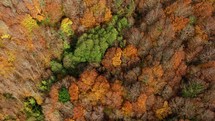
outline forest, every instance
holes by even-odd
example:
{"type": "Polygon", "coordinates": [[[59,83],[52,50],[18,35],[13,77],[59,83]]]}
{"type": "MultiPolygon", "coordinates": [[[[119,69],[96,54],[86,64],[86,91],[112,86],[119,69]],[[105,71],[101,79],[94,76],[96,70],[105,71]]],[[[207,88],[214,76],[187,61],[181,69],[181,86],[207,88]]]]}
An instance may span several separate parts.
{"type": "Polygon", "coordinates": [[[0,121],[214,121],[215,117],[215,0],[0,0],[0,121]]]}

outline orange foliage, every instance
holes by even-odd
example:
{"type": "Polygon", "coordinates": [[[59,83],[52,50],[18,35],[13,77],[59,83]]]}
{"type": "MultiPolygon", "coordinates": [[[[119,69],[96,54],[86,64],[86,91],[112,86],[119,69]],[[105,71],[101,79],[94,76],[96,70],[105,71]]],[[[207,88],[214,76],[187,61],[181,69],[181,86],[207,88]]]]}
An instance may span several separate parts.
{"type": "Polygon", "coordinates": [[[138,80],[141,81],[149,83],[153,81],[154,79],[153,72],[151,68],[147,67],[142,69],[142,74],[139,76],[138,80]]]}
{"type": "Polygon", "coordinates": [[[49,93],[49,94],[51,98],[52,103],[54,104],[58,102],[58,93],[59,87],[55,85],[54,84],[51,88],[50,92],[49,93]]]}
{"type": "Polygon", "coordinates": [[[161,65],[156,65],[158,66],[153,67],[153,74],[156,76],[154,77],[159,77],[159,78],[163,76],[164,72],[161,65]]]}
{"type": "Polygon", "coordinates": [[[123,66],[127,66],[128,67],[134,64],[135,63],[137,63],[140,59],[138,56],[137,52],[137,48],[133,45],[130,45],[126,46],[127,47],[123,50],[123,54],[122,58],[123,62],[123,66]]]}
{"type": "Polygon", "coordinates": [[[87,10],[84,15],[82,19],[81,17],[81,21],[80,19],[82,25],[84,25],[86,27],[91,27],[99,24],[97,23],[95,17],[93,16],[93,12],[88,9],[87,10]]]}
{"type": "Polygon", "coordinates": [[[171,5],[166,8],[165,11],[166,15],[170,17],[171,21],[172,25],[173,23],[173,28],[175,32],[179,32],[180,31],[188,24],[189,20],[188,18],[185,18],[181,16],[175,16],[175,12],[179,9],[188,8],[189,4],[190,6],[191,0],[181,0],[183,1],[178,1],[171,5]],[[181,8],[178,7],[183,7],[181,8]]]}
{"type": "Polygon", "coordinates": [[[72,83],[69,88],[70,99],[72,102],[76,100],[78,100],[79,90],[78,86],[74,83],[72,83]]]}
{"type": "Polygon", "coordinates": [[[102,22],[106,22],[110,20],[112,17],[111,11],[106,5],[106,0],[84,0],[84,2],[87,8],[86,11],[85,11],[83,16],[80,20],[81,24],[86,27],[89,28],[99,24],[102,22]]]}
{"type": "Polygon", "coordinates": [[[173,4],[169,6],[165,9],[165,13],[168,15],[170,15],[176,10],[177,6],[176,4],[173,4]]]}
{"type": "Polygon", "coordinates": [[[46,4],[45,11],[47,15],[50,19],[51,23],[55,23],[59,21],[63,15],[63,12],[61,3],[60,2],[62,1],[57,1],[53,2],[49,1],[46,1],[46,4]]]}
{"type": "Polygon", "coordinates": [[[146,112],[146,102],[147,98],[146,94],[141,94],[138,98],[136,102],[134,103],[133,104],[133,110],[138,113],[142,114],[146,112]]]}
{"type": "Polygon", "coordinates": [[[124,115],[127,116],[131,116],[132,115],[133,107],[132,109],[132,104],[128,101],[126,101],[123,105],[122,110],[124,115]]]}
{"type": "Polygon", "coordinates": [[[110,21],[111,17],[112,19],[112,14],[110,9],[106,9],[104,17],[104,21],[106,22],[110,21]]]}
{"type": "Polygon", "coordinates": [[[210,61],[206,63],[205,63],[198,65],[202,68],[206,68],[215,67],[215,61],[210,61]]]}
{"type": "Polygon", "coordinates": [[[183,0],[183,3],[186,5],[190,4],[192,1],[193,0],[183,0]]]}
{"type": "Polygon", "coordinates": [[[75,107],[74,106],[73,113],[73,119],[76,120],[80,120],[80,119],[84,120],[84,112],[85,112],[84,108],[80,105],[79,105],[75,107]]]}
{"type": "Polygon", "coordinates": [[[88,97],[92,102],[94,105],[99,101],[101,101],[103,104],[105,100],[104,97],[105,99],[105,94],[106,94],[110,87],[109,83],[108,82],[104,76],[100,76],[96,79],[95,83],[92,88],[90,93],[89,93],[88,97]]]}
{"type": "Polygon", "coordinates": [[[43,16],[42,11],[40,5],[40,1],[38,0],[32,0],[32,2],[27,1],[29,0],[24,0],[25,6],[29,9],[30,13],[31,16],[39,21],[42,21],[44,18],[44,14],[43,16]]]}
{"type": "Polygon", "coordinates": [[[1,67],[0,71],[0,75],[5,76],[5,77],[15,69],[14,64],[14,62],[16,58],[15,54],[16,55],[14,52],[7,51],[6,54],[7,52],[7,56],[0,55],[0,69],[1,67]]]}
{"type": "Polygon", "coordinates": [[[140,10],[144,7],[145,1],[146,0],[139,0],[138,7],[140,10]]]}
{"type": "Polygon", "coordinates": [[[90,89],[93,84],[94,84],[95,80],[98,75],[95,69],[93,70],[87,70],[82,73],[80,77],[80,79],[77,84],[78,84],[78,86],[80,89],[80,91],[84,91],[85,92],[90,89]]]}
{"type": "Polygon", "coordinates": [[[67,118],[63,121],[76,121],[71,118],[67,118]]]}
{"type": "Polygon", "coordinates": [[[116,67],[121,65],[121,58],[122,52],[121,48],[117,48],[116,51],[116,52],[113,58],[112,57],[112,62],[113,66],[115,66],[116,67]]]}
{"type": "Polygon", "coordinates": [[[173,67],[173,69],[177,70],[177,69],[181,63],[184,59],[185,58],[185,54],[184,51],[179,51],[175,52],[175,53],[171,59],[171,64],[173,67]]]}
{"type": "Polygon", "coordinates": [[[201,2],[197,4],[194,6],[194,12],[196,16],[204,18],[207,17],[211,16],[213,12],[213,7],[211,3],[207,2],[201,2]]]}
{"type": "Polygon", "coordinates": [[[205,34],[205,32],[201,27],[197,25],[196,27],[195,25],[195,31],[198,37],[202,38],[202,40],[208,40],[208,36],[206,32],[205,34]]]}
{"type": "Polygon", "coordinates": [[[165,13],[168,15],[173,15],[177,8],[182,6],[186,6],[191,5],[189,4],[193,1],[189,0],[180,0],[182,1],[178,1],[173,4],[169,6],[165,9],[165,13]]]}
{"type": "Polygon", "coordinates": [[[111,70],[112,70],[116,67],[120,66],[121,64],[121,58],[122,52],[121,48],[117,48],[113,47],[109,49],[108,49],[103,60],[102,59],[102,64],[106,69],[111,70]]]}
{"type": "Polygon", "coordinates": [[[111,85],[111,89],[106,95],[106,104],[111,107],[114,108],[120,108],[123,101],[122,95],[123,97],[124,93],[124,89],[119,80],[116,80],[114,84],[111,85]]]}
{"type": "Polygon", "coordinates": [[[84,4],[85,3],[87,7],[91,6],[97,3],[99,1],[97,0],[84,0],[84,4]]]}
{"type": "Polygon", "coordinates": [[[137,48],[133,45],[130,45],[126,46],[127,47],[123,50],[123,54],[126,58],[127,57],[137,56],[137,48]]]}
{"type": "Polygon", "coordinates": [[[176,32],[177,32],[181,31],[185,26],[186,28],[187,23],[188,25],[189,19],[188,18],[180,17],[175,17],[172,21],[173,26],[173,30],[176,32]]]}
{"type": "Polygon", "coordinates": [[[164,76],[164,71],[161,65],[155,65],[155,66],[148,68],[150,67],[146,67],[142,69],[142,73],[138,78],[138,80],[144,82],[146,87],[143,88],[146,88],[146,95],[151,95],[151,94],[156,92],[160,89],[157,88],[160,88],[156,85],[160,82],[163,81],[162,78],[163,74],[164,76]]]}

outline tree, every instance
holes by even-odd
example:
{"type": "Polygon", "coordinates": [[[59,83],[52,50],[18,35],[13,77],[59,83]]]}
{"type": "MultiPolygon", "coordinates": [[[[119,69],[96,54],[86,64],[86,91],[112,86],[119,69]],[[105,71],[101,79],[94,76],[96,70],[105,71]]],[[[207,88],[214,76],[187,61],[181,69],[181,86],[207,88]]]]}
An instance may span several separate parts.
{"type": "Polygon", "coordinates": [[[63,67],[61,63],[58,62],[53,60],[53,61],[50,62],[51,70],[55,73],[59,73],[63,71],[63,67]]]}
{"type": "Polygon", "coordinates": [[[72,82],[69,88],[70,100],[72,103],[73,101],[78,100],[79,92],[79,86],[78,88],[77,84],[73,83],[72,82]]]}
{"type": "Polygon", "coordinates": [[[170,113],[171,115],[171,109],[168,105],[168,103],[169,102],[165,101],[162,108],[158,109],[157,109],[155,113],[156,113],[156,117],[161,120],[162,120],[168,116],[170,113]]]}
{"type": "Polygon", "coordinates": [[[118,80],[117,80],[110,86],[110,90],[106,93],[106,99],[105,101],[107,106],[108,104],[108,107],[113,108],[118,108],[118,110],[121,106],[123,101],[124,90],[123,86],[122,86],[120,81],[118,80]]]}
{"type": "Polygon", "coordinates": [[[126,18],[118,19],[118,17],[116,16],[114,17],[113,17],[112,21],[109,22],[105,28],[103,28],[99,26],[95,28],[90,30],[86,33],[79,37],[76,45],[76,49],[72,52],[65,54],[63,61],[65,68],[73,68],[78,64],[82,62],[98,63],[101,62],[103,56],[108,47],[112,46],[113,43],[118,40],[118,38],[119,36],[120,38],[122,29],[127,28],[128,26],[128,22],[126,18]]]}
{"type": "Polygon", "coordinates": [[[87,9],[84,11],[84,15],[83,16],[80,20],[81,24],[82,25],[87,28],[90,28],[94,26],[98,25],[103,22],[107,22],[111,20],[112,16],[111,10],[108,7],[106,3],[106,0],[84,0],[84,4],[85,3],[87,9]]]}
{"type": "Polygon", "coordinates": [[[124,115],[127,116],[132,116],[133,109],[132,105],[133,104],[128,101],[126,101],[123,105],[122,110],[124,115]]]}
{"type": "Polygon", "coordinates": [[[78,105],[74,107],[73,112],[73,119],[76,120],[80,120],[84,121],[85,119],[84,118],[84,114],[85,110],[84,109],[81,105],[78,105]]]}
{"type": "Polygon", "coordinates": [[[132,104],[133,106],[134,112],[138,114],[142,114],[146,112],[146,102],[147,98],[146,94],[142,93],[144,94],[142,94],[138,97],[137,101],[132,104]]]}
{"type": "Polygon", "coordinates": [[[70,96],[68,90],[67,91],[66,87],[62,86],[64,87],[61,87],[59,91],[59,95],[58,100],[63,103],[64,103],[70,100],[70,96]]]}

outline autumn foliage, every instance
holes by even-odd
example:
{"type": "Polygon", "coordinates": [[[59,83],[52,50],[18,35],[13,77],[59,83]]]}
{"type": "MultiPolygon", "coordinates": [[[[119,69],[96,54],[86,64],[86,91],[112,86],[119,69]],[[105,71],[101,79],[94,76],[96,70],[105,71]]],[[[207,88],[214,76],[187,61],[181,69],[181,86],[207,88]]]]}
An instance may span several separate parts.
{"type": "Polygon", "coordinates": [[[85,27],[89,28],[90,27],[94,27],[92,26],[98,25],[102,22],[107,22],[112,18],[112,14],[110,10],[107,5],[106,0],[84,0],[84,2],[87,8],[83,16],[80,20],[82,25],[85,27]]]}
{"type": "Polygon", "coordinates": [[[215,102],[215,60],[215,4],[214,0],[0,0],[0,121],[10,120],[25,121],[35,120],[44,121],[113,121],[117,120],[128,121],[158,121],[156,120],[187,121],[193,120],[202,121],[213,121],[215,118],[214,108],[215,102]]]}

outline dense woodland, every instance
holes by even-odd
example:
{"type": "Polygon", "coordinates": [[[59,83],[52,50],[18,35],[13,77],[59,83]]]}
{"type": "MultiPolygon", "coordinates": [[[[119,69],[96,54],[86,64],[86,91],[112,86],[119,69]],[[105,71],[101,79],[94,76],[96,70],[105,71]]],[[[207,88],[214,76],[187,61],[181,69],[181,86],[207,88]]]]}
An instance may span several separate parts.
{"type": "Polygon", "coordinates": [[[0,121],[157,121],[161,120],[166,121],[213,121],[215,117],[215,0],[0,0],[0,121]]]}

